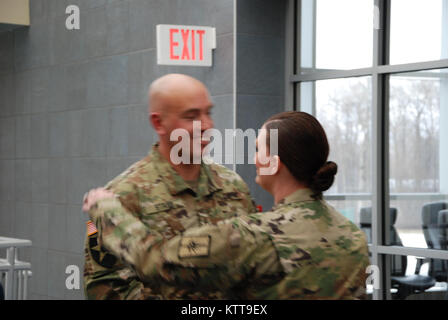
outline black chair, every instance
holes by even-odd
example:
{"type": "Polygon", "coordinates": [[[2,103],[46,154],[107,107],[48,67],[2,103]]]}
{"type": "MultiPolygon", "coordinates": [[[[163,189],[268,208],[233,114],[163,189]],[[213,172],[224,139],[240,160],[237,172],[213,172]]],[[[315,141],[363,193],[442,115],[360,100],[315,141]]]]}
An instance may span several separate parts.
{"type": "MultiPolygon", "coordinates": [[[[432,276],[419,275],[421,263],[417,267],[413,275],[405,275],[407,266],[407,256],[395,255],[391,257],[391,287],[397,289],[396,299],[404,299],[411,294],[424,292],[425,290],[434,286],[436,281],[432,276]]],[[[366,234],[369,243],[371,243],[372,215],[372,210],[369,206],[365,208],[361,208],[360,217],[360,227],[366,234]]],[[[395,228],[395,224],[397,216],[397,208],[390,208],[390,235],[391,241],[390,245],[399,246],[403,245],[398,233],[395,228]]]]}
{"type": "Polygon", "coordinates": [[[445,210],[443,210],[439,211],[438,218],[438,223],[440,235],[440,245],[443,251],[448,249],[448,209],[445,210]]]}
{"type": "MultiPolygon", "coordinates": [[[[448,214],[448,202],[435,202],[425,204],[422,208],[422,227],[426,243],[429,249],[447,250],[447,236],[448,214]]],[[[428,274],[433,277],[439,282],[447,282],[448,272],[448,263],[446,260],[434,259],[428,259],[425,261],[429,261],[429,269],[428,274]]]]}

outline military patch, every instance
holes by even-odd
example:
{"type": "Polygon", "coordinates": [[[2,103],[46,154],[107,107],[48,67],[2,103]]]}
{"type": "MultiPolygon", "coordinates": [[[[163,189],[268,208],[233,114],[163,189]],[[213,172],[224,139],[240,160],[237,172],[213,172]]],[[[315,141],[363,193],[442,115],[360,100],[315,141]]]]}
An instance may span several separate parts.
{"type": "Polygon", "coordinates": [[[89,236],[89,247],[92,258],[96,263],[105,268],[111,268],[115,265],[117,261],[116,257],[108,253],[107,252],[104,248],[99,246],[98,241],[98,237],[97,233],[92,236],[89,236]]]}
{"type": "Polygon", "coordinates": [[[208,257],[210,252],[211,236],[186,236],[181,239],[179,247],[178,254],[179,259],[185,258],[204,257],[208,257]]]}
{"type": "Polygon", "coordinates": [[[86,222],[87,228],[87,235],[90,236],[98,232],[98,231],[94,223],[90,220],[86,222]]]}
{"type": "Polygon", "coordinates": [[[145,214],[151,214],[162,211],[167,211],[177,207],[173,202],[169,201],[167,202],[162,202],[158,203],[146,202],[142,204],[143,209],[145,214]]]}

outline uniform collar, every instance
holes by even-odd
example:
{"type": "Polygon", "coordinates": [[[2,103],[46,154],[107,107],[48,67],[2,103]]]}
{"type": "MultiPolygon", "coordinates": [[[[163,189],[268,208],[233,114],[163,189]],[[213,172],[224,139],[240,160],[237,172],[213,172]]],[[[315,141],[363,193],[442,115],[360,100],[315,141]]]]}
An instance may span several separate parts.
{"type": "Polygon", "coordinates": [[[306,188],[302,189],[299,189],[295,191],[291,194],[279,201],[273,208],[273,210],[275,210],[283,206],[297,202],[310,201],[314,201],[316,200],[312,197],[313,193],[314,192],[310,189],[306,188]]]}
{"type": "MultiPolygon", "coordinates": [[[[158,142],[152,146],[150,153],[151,159],[154,164],[159,176],[173,196],[177,195],[187,190],[190,190],[194,192],[181,176],[175,171],[169,162],[162,156],[158,150],[158,142]]],[[[217,175],[210,167],[210,166],[202,162],[200,172],[197,188],[198,194],[199,197],[203,197],[217,191],[222,189],[220,185],[217,181],[217,175]]]]}

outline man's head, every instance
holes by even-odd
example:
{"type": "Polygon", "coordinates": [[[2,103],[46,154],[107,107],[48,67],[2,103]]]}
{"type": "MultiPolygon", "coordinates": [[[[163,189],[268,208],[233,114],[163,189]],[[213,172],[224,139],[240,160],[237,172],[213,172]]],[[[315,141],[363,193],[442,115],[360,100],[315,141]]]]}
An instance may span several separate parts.
{"type": "MultiPolygon", "coordinates": [[[[170,141],[171,132],[176,129],[184,129],[189,133],[190,141],[190,150],[193,151],[193,139],[201,139],[202,133],[208,129],[213,128],[213,121],[211,118],[211,109],[213,106],[207,89],[204,84],[196,79],[186,75],[180,74],[168,74],[157,79],[149,86],[149,119],[152,125],[159,136],[160,145],[162,149],[169,150],[179,141],[170,141]],[[201,136],[193,137],[193,121],[199,121],[201,125],[201,136]]],[[[201,142],[201,151],[206,147],[207,141],[201,142]]],[[[191,157],[193,152],[190,152],[191,157]]]]}

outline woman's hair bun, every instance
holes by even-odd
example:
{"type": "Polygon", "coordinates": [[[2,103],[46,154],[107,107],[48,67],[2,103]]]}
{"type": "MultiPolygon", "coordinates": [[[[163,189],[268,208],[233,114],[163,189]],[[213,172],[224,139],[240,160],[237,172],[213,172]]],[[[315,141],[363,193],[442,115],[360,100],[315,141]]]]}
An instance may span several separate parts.
{"type": "Polygon", "coordinates": [[[331,161],[328,161],[321,167],[313,177],[311,182],[310,187],[317,195],[329,189],[332,185],[334,181],[338,168],[337,164],[331,161]]]}

